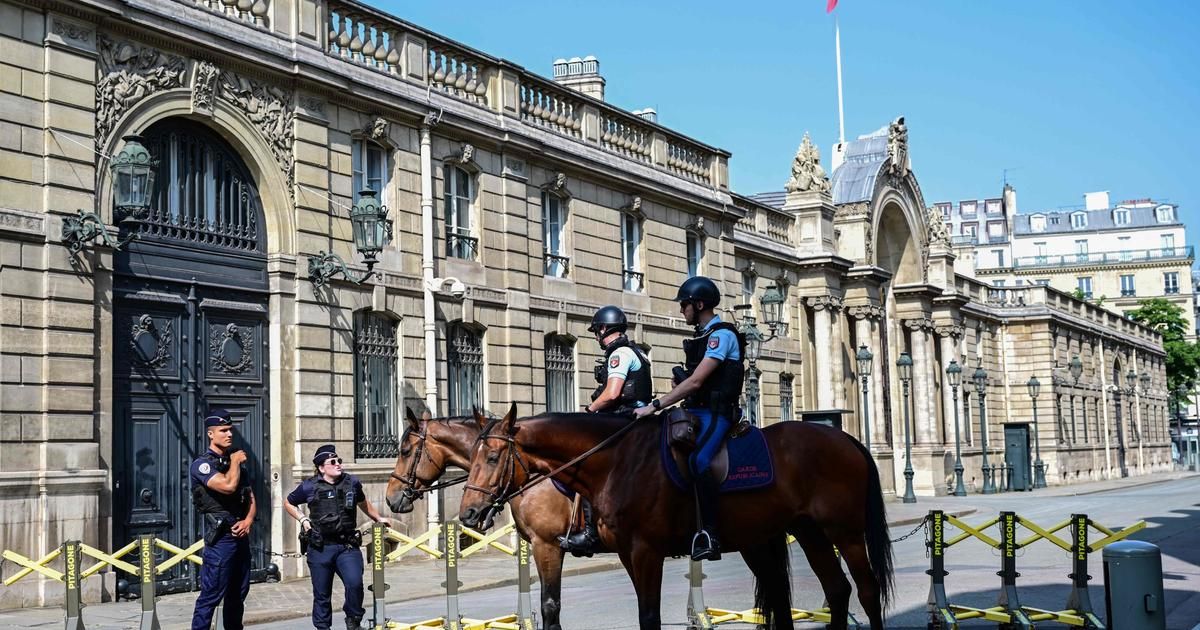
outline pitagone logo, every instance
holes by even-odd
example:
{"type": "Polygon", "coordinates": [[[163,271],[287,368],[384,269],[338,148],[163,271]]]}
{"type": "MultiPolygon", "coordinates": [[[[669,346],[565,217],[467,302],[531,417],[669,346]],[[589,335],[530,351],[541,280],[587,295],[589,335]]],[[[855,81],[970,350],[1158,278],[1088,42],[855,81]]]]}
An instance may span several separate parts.
{"type": "Polygon", "coordinates": [[[141,539],[141,553],[142,583],[147,584],[151,582],[153,578],[154,569],[151,542],[148,538],[141,539]]]}

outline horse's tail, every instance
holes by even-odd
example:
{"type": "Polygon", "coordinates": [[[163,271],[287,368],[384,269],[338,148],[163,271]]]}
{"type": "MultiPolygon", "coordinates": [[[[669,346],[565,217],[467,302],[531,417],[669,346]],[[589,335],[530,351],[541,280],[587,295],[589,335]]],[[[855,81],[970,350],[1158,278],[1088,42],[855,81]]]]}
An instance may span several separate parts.
{"type": "Polygon", "coordinates": [[[758,562],[768,563],[763,573],[755,572],[755,606],[763,617],[763,624],[759,627],[771,630],[794,627],[791,623],[791,590],[790,555],[787,545],[786,535],[773,536],[765,544],[761,554],[756,554],[758,562]]]}
{"type": "Polygon", "coordinates": [[[878,469],[873,458],[865,446],[857,440],[852,440],[866,459],[868,470],[868,486],[865,500],[867,519],[865,537],[868,558],[880,592],[882,608],[886,611],[894,586],[894,561],[889,529],[887,524],[886,511],[878,469]]]}

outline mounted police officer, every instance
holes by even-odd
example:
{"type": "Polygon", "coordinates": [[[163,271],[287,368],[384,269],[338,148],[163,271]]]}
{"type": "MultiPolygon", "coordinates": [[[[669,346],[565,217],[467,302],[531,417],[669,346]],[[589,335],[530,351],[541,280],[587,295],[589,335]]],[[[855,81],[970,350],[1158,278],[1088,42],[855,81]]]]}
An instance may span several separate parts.
{"type": "Polygon", "coordinates": [[[341,579],[345,593],[344,611],[347,630],[359,630],[365,611],[363,607],[363,558],[360,551],[361,535],[357,528],[356,508],[376,522],[390,524],[368,500],[359,479],[343,470],[343,461],[337,454],[333,445],[326,444],[318,448],[313,458],[316,474],[300,483],[287,497],[284,509],[301,523],[301,546],[305,548],[313,585],[312,621],[315,629],[330,630],[332,622],[331,598],[334,574],[341,579]],[[304,516],[297,508],[302,505],[308,505],[309,516],[304,516]]]}
{"type": "Polygon", "coordinates": [[[736,419],[744,376],[744,338],[731,323],[723,322],[714,311],[720,300],[720,290],[708,277],[696,276],[688,279],[680,286],[675,300],[688,324],[695,326],[696,335],[682,343],[686,357],[685,370],[677,376],[672,390],[646,407],[634,411],[639,418],[681,401],[687,411],[699,418],[700,425],[696,448],[688,459],[698,506],[698,530],[693,540],[691,556],[693,560],[716,560],[720,558],[720,548],[716,533],[719,483],[711,474],[711,463],[736,419]]]}
{"type": "Polygon", "coordinates": [[[209,630],[216,607],[223,602],[223,623],[226,630],[241,630],[245,599],[249,590],[251,561],[249,543],[249,535],[256,511],[255,497],[250,487],[249,475],[243,470],[247,452],[233,447],[233,423],[228,411],[214,407],[204,421],[209,442],[208,450],[193,461],[190,468],[194,506],[205,521],[203,563],[200,573],[200,593],[196,601],[192,622],[192,630],[209,630]]]}
{"type": "MultiPolygon", "coordinates": [[[[626,334],[628,323],[625,313],[616,306],[608,305],[595,311],[588,331],[594,334],[604,354],[602,361],[596,366],[595,377],[598,385],[592,396],[592,402],[584,408],[588,413],[625,413],[646,405],[652,397],[651,363],[641,350],[629,340],[626,334]]],[[[580,506],[584,519],[584,528],[560,541],[562,548],[577,556],[590,556],[601,548],[591,504],[580,498],[580,506]]]]}

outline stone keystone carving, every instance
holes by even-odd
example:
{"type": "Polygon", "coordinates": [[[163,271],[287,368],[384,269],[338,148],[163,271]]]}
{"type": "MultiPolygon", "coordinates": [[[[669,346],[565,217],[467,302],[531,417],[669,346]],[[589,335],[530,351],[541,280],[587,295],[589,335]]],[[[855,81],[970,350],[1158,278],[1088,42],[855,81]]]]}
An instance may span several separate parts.
{"type": "Polygon", "coordinates": [[[380,140],[384,139],[389,135],[390,123],[383,116],[375,116],[365,130],[368,132],[372,140],[380,140]]]}
{"type": "Polygon", "coordinates": [[[200,61],[195,66],[192,86],[193,90],[193,110],[211,113],[213,109],[215,88],[216,81],[220,71],[215,65],[206,61],[200,61]]]}
{"type": "Polygon", "coordinates": [[[900,116],[890,124],[888,132],[887,154],[890,159],[889,173],[902,178],[906,176],[910,170],[907,145],[908,141],[908,134],[904,117],[900,116]]]}
{"type": "Polygon", "coordinates": [[[928,239],[930,246],[942,246],[949,247],[951,243],[949,232],[943,221],[942,212],[935,207],[926,208],[928,239]]]}
{"type": "Polygon", "coordinates": [[[100,36],[98,67],[100,78],[96,84],[96,146],[104,146],[120,117],[131,107],[146,97],[158,92],[183,86],[186,64],[182,57],[167,54],[151,47],[144,47],[131,42],[114,40],[100,36]]]}
{"type": "Polygon", "coordinates": [[[814,191],[819,192],[828,192],[831,187],[829,180],[820,164],[819,149],[811,142],[810,135],[806,132],[799,148],[793,160],[790,178],[785,186],[785,190],[789,193],[814,191]]]}

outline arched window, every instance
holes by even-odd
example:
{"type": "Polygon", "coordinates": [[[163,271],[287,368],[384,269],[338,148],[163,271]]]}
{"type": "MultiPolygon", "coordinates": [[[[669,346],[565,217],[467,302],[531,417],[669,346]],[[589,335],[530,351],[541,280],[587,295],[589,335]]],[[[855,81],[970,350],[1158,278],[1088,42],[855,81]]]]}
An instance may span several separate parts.
{"type": "Polygon", "coordinates": [[[577,410],[577,404],[575,384],[575,371],[574,344],[570,338],[556,335],[546,337],[545,352],[545,371],[548,412],[568,412],[577,410]]]}
{"type": "Polygon", "coordinates": [[[447,336],[448,413],[452,416],[471,415],[473,407],[483,408],[483,376],[484,360],[481,331],[461,323],[448,325],[447,336]]]}
{"type": "Polygon", "coordinates": [[[397,456],[398,410],[400,406],[397,377],[397,322],[384,314],[362,310],[354,315],[355,389],[355,458],[389,458],[397,456]]]}
{"type": "Polygon", "coordinates": [[[446,236],[446,256],[476,261],[478,254],[478,239],[473,231],[472,204],[474,197],[474,181],[470,172],[459,166],[448,164],[444,166],[444,197],[446,236]]]}

